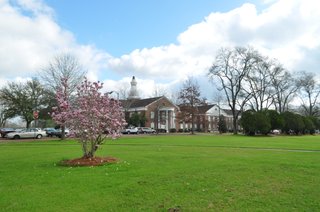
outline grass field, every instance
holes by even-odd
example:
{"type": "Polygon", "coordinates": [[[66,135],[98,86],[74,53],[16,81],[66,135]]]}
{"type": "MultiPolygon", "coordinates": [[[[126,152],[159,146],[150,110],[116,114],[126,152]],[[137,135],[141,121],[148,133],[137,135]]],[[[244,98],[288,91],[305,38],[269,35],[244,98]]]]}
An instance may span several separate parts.
{"type": "Polygon", "coordinates": [[[96,155],[103,156],[112,156],[120,159],[120,163],[96,167],[64,167],[56,165],[60,160],[81,157],[81,146],[74,141],[16,142],[0,142],[0,211],[167,211],[171,208],[176,208],[182,211],[320,211],[320,136],[281,137],[212,136],[214,135],[178,136],[165,136],[123,137],[119,140],[107,142],[96,155]]]}

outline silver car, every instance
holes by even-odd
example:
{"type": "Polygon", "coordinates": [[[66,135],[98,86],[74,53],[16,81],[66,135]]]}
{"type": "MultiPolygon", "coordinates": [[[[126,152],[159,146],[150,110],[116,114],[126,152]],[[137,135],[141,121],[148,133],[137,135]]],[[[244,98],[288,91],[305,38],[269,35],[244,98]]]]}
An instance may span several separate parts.
{"type": "Polygon", "coordinates": [[[38,128],[29,128],[31,129],[27,129],[17,132],[12,132],[7,134],[7,138],[15,139],[26,138],[35,138],[39,139],[46,136],[46,132],[38,128]]]}

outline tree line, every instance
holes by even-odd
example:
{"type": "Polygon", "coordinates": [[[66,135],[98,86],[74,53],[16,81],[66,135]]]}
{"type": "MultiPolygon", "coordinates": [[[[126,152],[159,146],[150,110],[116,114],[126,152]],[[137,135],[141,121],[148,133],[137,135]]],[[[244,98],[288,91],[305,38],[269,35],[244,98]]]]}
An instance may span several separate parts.
{"type": "MultiPolygon", "coordinates": [[[[304,71],[296,72],[291,72],[285,69],[283,65],[278,61],[264,56],[252,47],[235,47],[233,48],[221,48],[217,53],[212,65],[207,73],[208,78],[217,89],[223,93],[224,100],[232,112],[233,120],[233,132],[237,134],[239,123],[243,123],[245,118],[240,122],[240,116],[246,115],[245,111],[250,111],[258,117],[265,111],[273,110],[280,115],[285,113],[291,111],[290,104],[296,99],[300,104],[295,110],[303,117],[308,117],[312,120],[315,127],[319,127],[316,122],[320,114],[318,99],[320,91],[320,86],[314,73],[304,71]]],[[[33,114],[34,111],[39,111],[40,117],[50,120],[48,114],[57,103],[55,98],[57,90],[62,87],[62,78],[67,79],[69,83],[67,93],[71,102],[76,88],[82,81],[86,72],[74,56],[67,54],[63,54],[56,57],[44,68],[39,72],[38,77],[26,82],[11,82],[4,86],[0,90],[0,123],[3,127],[7,119],[19,116],[26,122],[27,128],[34,119],[33,114]]],[[[184,108],[178,118],[182,120],[191,121],[194,126],[195,107],[206,104],[206,100],[201,97],[200,88],[195,79],[189,78],[183,84],[178,95],[178,101],[181,107],[184,108]]]]}
{"type": "Polygon", "coordinates": [[[30,127],[31,122],[35,120],[34,112],[37,111],[42,120],[38,120],[38,127],[46,127],[46,122],[41,122],[44,120],[52,121],[50,113],[52,112],[52,108],[58,105],[56,98],[57,91],[63,87],[63,81],[68,80],[68,89],[65,91],[68,98],[72,99],[76,91],[77,86],[83,81],[86,72],[80,64],[80,63],[75,56],[68,54],[59,54],[51,62],[38,73],[38,77],[24,82],[9,82],[4,86],[0,88],[0,100],[1,108],[0,112],[1,122],[1,127],[3,127],[8,119],[16,117],[21,117],[26,123],[26,128],[30,127]]]}
{"type": "Polygon", "coordinates": [[[316,74],[303,71],[293,73],[288,71],[277,60],[266,57],[262,55],[256,50],[250,47],[236,47],[230,49],[224,48],[219,51],[213,64],[208,73],[210,79],[218,81],[217,84],[218,89],[224,92],[227,103],[232,111],[233,119],[233,127],[234,133],[237,133],[238,122],[240,114],[247,110],[255,111],[258,114],[265,110],[273,109],[279,114],[287,114],[290,109],[290,104],[295,99],[299,99],[301,105],[296,110],[298,113],[308,117],[318,118],[319,114],[319,106],[318,99],[320,91],[320,85],[316,78],[316,74]]]}
{"type": "MultiPolygon", "coordinates": [[[[275,127],[289,133],[289,129],[298,133],[314,132],[315,128],[319,128],[318,119],[320,114],[319,103],[320,85],[314,73],[303,71],[295,72],[291,72],[285,69],[283,65],[278,61],[264,56],[252,47],[236,47],[232,48],[221,48],[218,52],[212,66],[210,68],[207,75],[209,79],[218,90],[223,93],[224,100],[232,112],[234,134],[238,133],[238,127],[241,123],[246,132],[252,133],[269,131],[275,127]],[[282,117],[283,123],[276,126],[272,125],[267,114],[277,114],[282,117]],[[290,106],[294,99],[300,103],[292,108],[290,106]],[[258,124],[267,123],[268,127],[264,126],[264,129],[258,124]]],[[[206,104],[201,97],[200,88],[195,79],[187,79],[179,92],[178,98],[182,107],[180,108],[185,108],[182,115],[184,119],[191,119],[193,132],[194,118],[198,106],[206,104]]]]}

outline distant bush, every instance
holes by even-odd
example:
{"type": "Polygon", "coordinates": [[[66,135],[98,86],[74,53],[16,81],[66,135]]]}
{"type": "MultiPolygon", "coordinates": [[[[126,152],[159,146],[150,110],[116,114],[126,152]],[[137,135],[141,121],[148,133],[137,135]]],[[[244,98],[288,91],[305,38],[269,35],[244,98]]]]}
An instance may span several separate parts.
{"type": "Polygon", "coordinates": [[[282,129],[282,131],[288,134],[292,134],[293,133],[297,135],[299,134],[303,134],[305,128],[305,124],[302,116],[298,114],[293,113],[288,111],[285,112],[280,115],[283,117],[284,121],[284,125],[282,129]]]}
{"type": "Polygon", "coordinates": [[[176,128],[172,128],[168,131],[171,133],[176,133],[177,132],[176,128]]]}
{"type": "Polygon", "coordinates": [[[246,135],[264,134],[266,135],[273,130],[277,130],[281,129],[282,132],[288,134],[294,134],[298,135],[305,134],[314,134],[319,121],[317,118],[307,116],[307,117],[288,111],[286,111],[280,114],[273,110],[266,110],[260,111],[248,110],[243,112],[240,121],[240,123],[243,128],[246,135]]]}
{"type": "Polygon", "coordinates": [[[219,133],[226,133],[227,131],[227,127],[225,117],[222,115],[219,116],[218,127],[219,133]]]}
{"type": "Polygon", "coordinates": [[[160,133],[167,133],[167,130],[165,129],[157,129],[157,132],[160,133]]]}
{"type": "Polygon", "coordinates": [[[190,132],[192,130],[188,129],[184,129],[184,132],[190,132]]]}

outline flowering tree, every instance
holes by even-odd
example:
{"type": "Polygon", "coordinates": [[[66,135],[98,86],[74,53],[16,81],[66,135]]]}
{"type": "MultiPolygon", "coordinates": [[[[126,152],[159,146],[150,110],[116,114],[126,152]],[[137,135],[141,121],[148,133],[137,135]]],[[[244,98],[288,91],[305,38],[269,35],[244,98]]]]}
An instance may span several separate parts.
{"type": "Polygon", "coordinates": [[[68,79],[66,78],[62,78],[61,81],[61,87],[57,90],[56,97],[58,107],[53,107],[52,110],[53,110],[52,117],[55,122],[60,125],[62,130],[61,135],[61,139],[64,140],[65,136],[65,127],[67,122],[69,118],[69,107],[70,105],[68,92],[69,90],[69,86],[68,79]]]}
{"type": "Polygon", "coordinates": [[[83,158],[92,158],[99,147],[107,137],[115,138],[119,136],[121,128],[126,124],[123,118],[121,107],[118,101],[113,99],[110,99],[107,94],[103,94],[99,91],[103,88],[103,83],[97,82],[91,82],[85,79],[83,83],[78,87],[75,101],[71,106],[69,101],[65,101],[65,94],[62,92],[57,92],[57,98],[59,105],[60,111],[55,107],[52,115],[53,119],[59,124],[62,120],[69,126],[71,136],[76,137],[82,146],[83,154],[83,158]]]}

